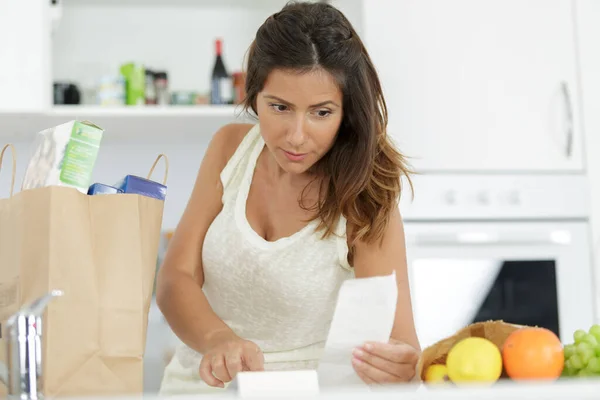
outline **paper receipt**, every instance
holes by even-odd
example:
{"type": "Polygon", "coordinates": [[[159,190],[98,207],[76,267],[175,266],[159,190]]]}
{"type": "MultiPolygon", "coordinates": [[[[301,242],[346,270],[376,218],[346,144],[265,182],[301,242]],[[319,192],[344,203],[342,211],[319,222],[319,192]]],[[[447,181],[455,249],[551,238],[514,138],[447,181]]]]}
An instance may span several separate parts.
{"type": "Polygon", "coordinates": [[[387,276],[352,279],[344,282],[340,289],[336,307],[324,350],[317,372],[319,381],[319,387],[323,388],[335,386],[365,385],[357,375],[352,365],[352,351],[368,341],[388,343],[394,323],[397,299],[397,287],[396,276],[395,272],[387,276]]]}

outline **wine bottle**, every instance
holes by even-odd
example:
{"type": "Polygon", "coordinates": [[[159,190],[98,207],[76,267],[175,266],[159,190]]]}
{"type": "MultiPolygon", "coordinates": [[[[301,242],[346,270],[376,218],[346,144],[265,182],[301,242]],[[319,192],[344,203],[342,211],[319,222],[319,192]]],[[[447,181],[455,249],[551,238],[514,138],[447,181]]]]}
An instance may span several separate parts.
{"type": "Polygon", "coordinates": [[[211,77],[211,104],[233,104],[233,90],[232,77],[228,74],[222,58],[222,39],[217,39],[215,43],[216,58],[211,77]]]}

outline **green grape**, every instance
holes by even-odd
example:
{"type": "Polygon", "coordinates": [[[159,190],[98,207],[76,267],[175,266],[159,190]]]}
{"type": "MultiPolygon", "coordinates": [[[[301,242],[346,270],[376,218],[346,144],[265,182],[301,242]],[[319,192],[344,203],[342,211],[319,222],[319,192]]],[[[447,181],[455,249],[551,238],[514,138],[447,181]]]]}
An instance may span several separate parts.
{"type": "Polygon", "coordinates": [[[581,358],[578,354],[573,354],[569,359],[570,366],[571,368],[576,370],[580,370],[584,368],[584,364],[581,358]]]}
{"type": "Polygon", "coordinates": [[[589,333],[593,335],[597,340],[599,343],[600,341],[600,326],[599,324],[595,324],[589,329],[589,333]]]}
{"type": "Polygon", "coordinates": [[[583,377],[587,377],[592,376],[594,375],[585,369],[581,369],[577,374],[577,376],[583,377]]]}
{"type": "Polygon", "coordinates": [[[565,362],[562,374],[562,376],[575,376],[578,371],[578,369],[574,367],[573,366],[570,359],[566,359],[565,362]]]}
{"type": "Polygon", "coordinates": [[[598,345],[599,344],[598,341],[594,335],[587,333],[589,334],[584,335],[581,340],[583,342],[588,343],[594,347],[598,345]]]}
{"type": "Polygon", "coordinates": [[[581,339],[588,333],[581,329],[579,329],[574,332],[573,337],[576,344],[579,344],[577,343],[581,342],[581,339]]]}
{"type": "Polygon", "coordinates": [[[564,368],[569,369],[574,369],[573,365],[572,364],[570,356],[569,358],[565,358],[564,367],[564,368]]]}
{"type": "Polygon", "coordinates": [[[563,351],[565,359],[567,359],[571,357],[576,351],[576,346],[573,344],[569,344],[564,346],[563,351]]]}
{"type": "Polygon", "coordinates": [[[593,346],[589,343],[584,341],[582,341],[578,343],[574,346],[576,347],[577,351],[580,351],[584,349],[594,349],[595,346],[593,346]]]}
{"type": "Polygon", "coordinates": [[[578,371],[574,369],[565,367],[562,372],[561,375],[561,377],[571,377],[576,375],[578,371]]]}
{"type": "Polygon", "coordinates": [[[589,344],[585,342],[582,342],[577,345],[577,353],[579,356],[584,366],[593,358],[595,357],[595,353],[594,348],[592,348],[589,344]]]}
{"type": "Polygon", "coordinates": [[[600,345],[599,345],[594,348],[596,356],[599,357],[600,357],[600,345]]]}
{"type": "Polygon", "coordinates": [[[598,358],[592,358],[588,363],[586,367],[586,370],[595,375],[600,374],[600,359],[598,358]]]}

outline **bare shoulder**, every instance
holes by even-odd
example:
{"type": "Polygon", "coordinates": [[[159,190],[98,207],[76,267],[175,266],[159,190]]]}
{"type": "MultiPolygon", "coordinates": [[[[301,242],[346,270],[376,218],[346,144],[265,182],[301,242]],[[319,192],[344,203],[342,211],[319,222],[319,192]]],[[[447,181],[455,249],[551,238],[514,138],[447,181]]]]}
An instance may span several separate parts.
{"type": "Polygon", "coordinates": [[[231,158],[242,141],[254,125],[250,124],[233,123],[232,124],[228,124],[220,128],[214,135],[209,149],[216,153],[215,155],[220,159],[222,163],[226,163],[231,158]]]}

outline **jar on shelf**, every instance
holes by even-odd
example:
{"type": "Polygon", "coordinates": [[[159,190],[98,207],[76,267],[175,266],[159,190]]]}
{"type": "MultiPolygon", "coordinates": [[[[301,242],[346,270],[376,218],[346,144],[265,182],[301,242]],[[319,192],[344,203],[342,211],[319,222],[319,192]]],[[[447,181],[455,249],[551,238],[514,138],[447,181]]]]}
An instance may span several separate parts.
{"type": "Polygon", "coordinates": [[[145,101],[147,105],[156,105],[158,102],[157,98],[157,94],[155,80],[155,73],[147,68],[145,72],[146,79],[145,92],[145,101]]]}
{"type": "Polygon", "coordinates": [[[123,106],[126,102],[126,83],[125,78],[121,75],[105,75],[100,78],[99,81],[96,93],[97,104],[101,106],[123,106]]]}
{"type": "Polygon", "coordinates": [[[170,104],[170,96],[168,88],[168,76],[167,72],[161,71],[155,73],[155,85],[157,101],[157,105],[166,105],[170,104]]]}

